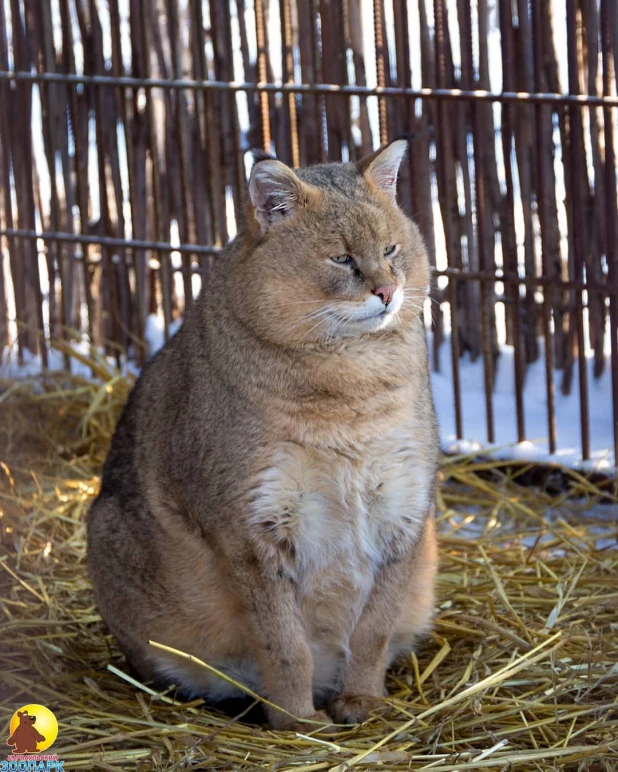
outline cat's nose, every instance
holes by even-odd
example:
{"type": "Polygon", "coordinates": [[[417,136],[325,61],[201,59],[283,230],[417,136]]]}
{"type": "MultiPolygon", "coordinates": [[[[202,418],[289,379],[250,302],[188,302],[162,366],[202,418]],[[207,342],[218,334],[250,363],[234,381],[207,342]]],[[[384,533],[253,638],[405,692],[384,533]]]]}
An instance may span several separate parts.
{"type": "Polygon", "coordinates": [[[373,294],[379,297],[386,306],[391,302],[397,287],[395,284],[389,284],[378,287],[373,290],[373,294]]]}

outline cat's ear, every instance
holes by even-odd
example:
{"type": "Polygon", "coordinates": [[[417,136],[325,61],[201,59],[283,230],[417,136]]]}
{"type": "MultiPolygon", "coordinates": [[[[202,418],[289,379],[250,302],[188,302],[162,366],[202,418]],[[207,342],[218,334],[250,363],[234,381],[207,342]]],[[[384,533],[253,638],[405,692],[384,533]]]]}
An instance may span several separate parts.
{"type": "Polygon", "coordinates": [[[408,146],[408,139],[402,138],[394,141],[358,162],[357,167],[359,171],[365,178],[394,199],[396,195],[397,180],[400,166],[408,146]]]}
{"type": "Polygon", "coordinates": [[[249,192],[252,203],[255,209],[255,216],[264,231],[276,222],[290,215],[300,204],[303,198],[303,190],[304,186],[292,169],[281,162],[271,158],[258,161],[253,167],[249,182],[249,192]]]}

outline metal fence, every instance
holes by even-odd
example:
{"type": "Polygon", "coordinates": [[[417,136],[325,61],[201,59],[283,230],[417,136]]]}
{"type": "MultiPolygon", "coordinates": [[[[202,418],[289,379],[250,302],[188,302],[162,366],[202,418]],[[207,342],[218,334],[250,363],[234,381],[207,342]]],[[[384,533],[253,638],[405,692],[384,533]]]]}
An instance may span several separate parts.
{"type": "Polygon", "coordinates": [[[483,363],[487,441],[494,442],[493,384],[501,343],[513,347],[514,409],[518,440],[525,440],[524,382],[528,365],[543,357],[549,450],[556,451],[555,390],[579,389],[582,457],[590,457],[588,360],[594,360],[594,379],[611,367],[614,450],[618,459],[618,282],[616,172],[616,74],[618,70],[618,8],[615,0],[500,0],[490,8],[487,0],[217,0],[0,0],[0,348],[15,338],[19,356],[38,349],[44,366],[54,341],[86,334],[93,343],[144,361],[144,329],[150,314],[162,313],[165,330],[182,313],[234,231],[246,194],[246,150],[260,146],[295,166],[329,160],[353,160],[394,136],[411,135],[411,150],[400,181],[400,204],[417,222],[425,238],[434,268],[431,314],[433,365],[438,368],[441,347],[450,349],[456,434],[465,437],[459,369],[462,355],[483,363]]]}

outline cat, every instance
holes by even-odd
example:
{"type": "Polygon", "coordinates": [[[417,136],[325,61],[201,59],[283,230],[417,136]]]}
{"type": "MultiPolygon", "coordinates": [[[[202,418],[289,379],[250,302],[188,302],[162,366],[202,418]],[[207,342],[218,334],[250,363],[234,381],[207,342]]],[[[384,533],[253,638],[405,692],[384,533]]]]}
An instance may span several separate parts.
{"type": "Polygon", "coordinates": [[[432,626],[437,559],[433,504],[439,452],[422,315],[429,279],[429,264],[421,235],[396,204],[397,175],[408,141],[398,139],[357,163],[328,163],[294,171],[272,157],[256,161],[250,175],[248,212],[237,237],[218,258],[211,277],[186,315],[181,329],[143,369],[118,424],[103,471],[101,488],[88,516],[88,562],[98,607],[135,671],[143,678],[176,686],[214,702],[235,696],[239,689],[196,663],[148,645],[150,639],[198,657],[283,708],[266,708],[273,729],[310,729],[305,721],[355,723],[383,705],[386,668],[432,626]]]}

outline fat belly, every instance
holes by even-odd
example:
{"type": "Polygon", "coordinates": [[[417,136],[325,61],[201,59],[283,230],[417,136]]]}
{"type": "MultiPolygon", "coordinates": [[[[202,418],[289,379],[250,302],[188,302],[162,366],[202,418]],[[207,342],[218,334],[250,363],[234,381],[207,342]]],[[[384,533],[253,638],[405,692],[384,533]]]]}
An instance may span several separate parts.
{"type": "Polygon", "coordinates": [[[369,597],[378,571],[387,550],[393,549],[393,541],[401,542],[413,537],[423,518],[427,487],[418,471],[418,458],[407,442],[398,442],[389,454],[381,443],[375,443],[372,453],[315,450],[290,443],[280,447],[266,473],[262,475],[253,497],[251,519],[268,544],[275,562],[282,561],[295,580],[306,630],[313,650],[316,694],[337,690],[349,651],[350,639],[369,597]]]}

